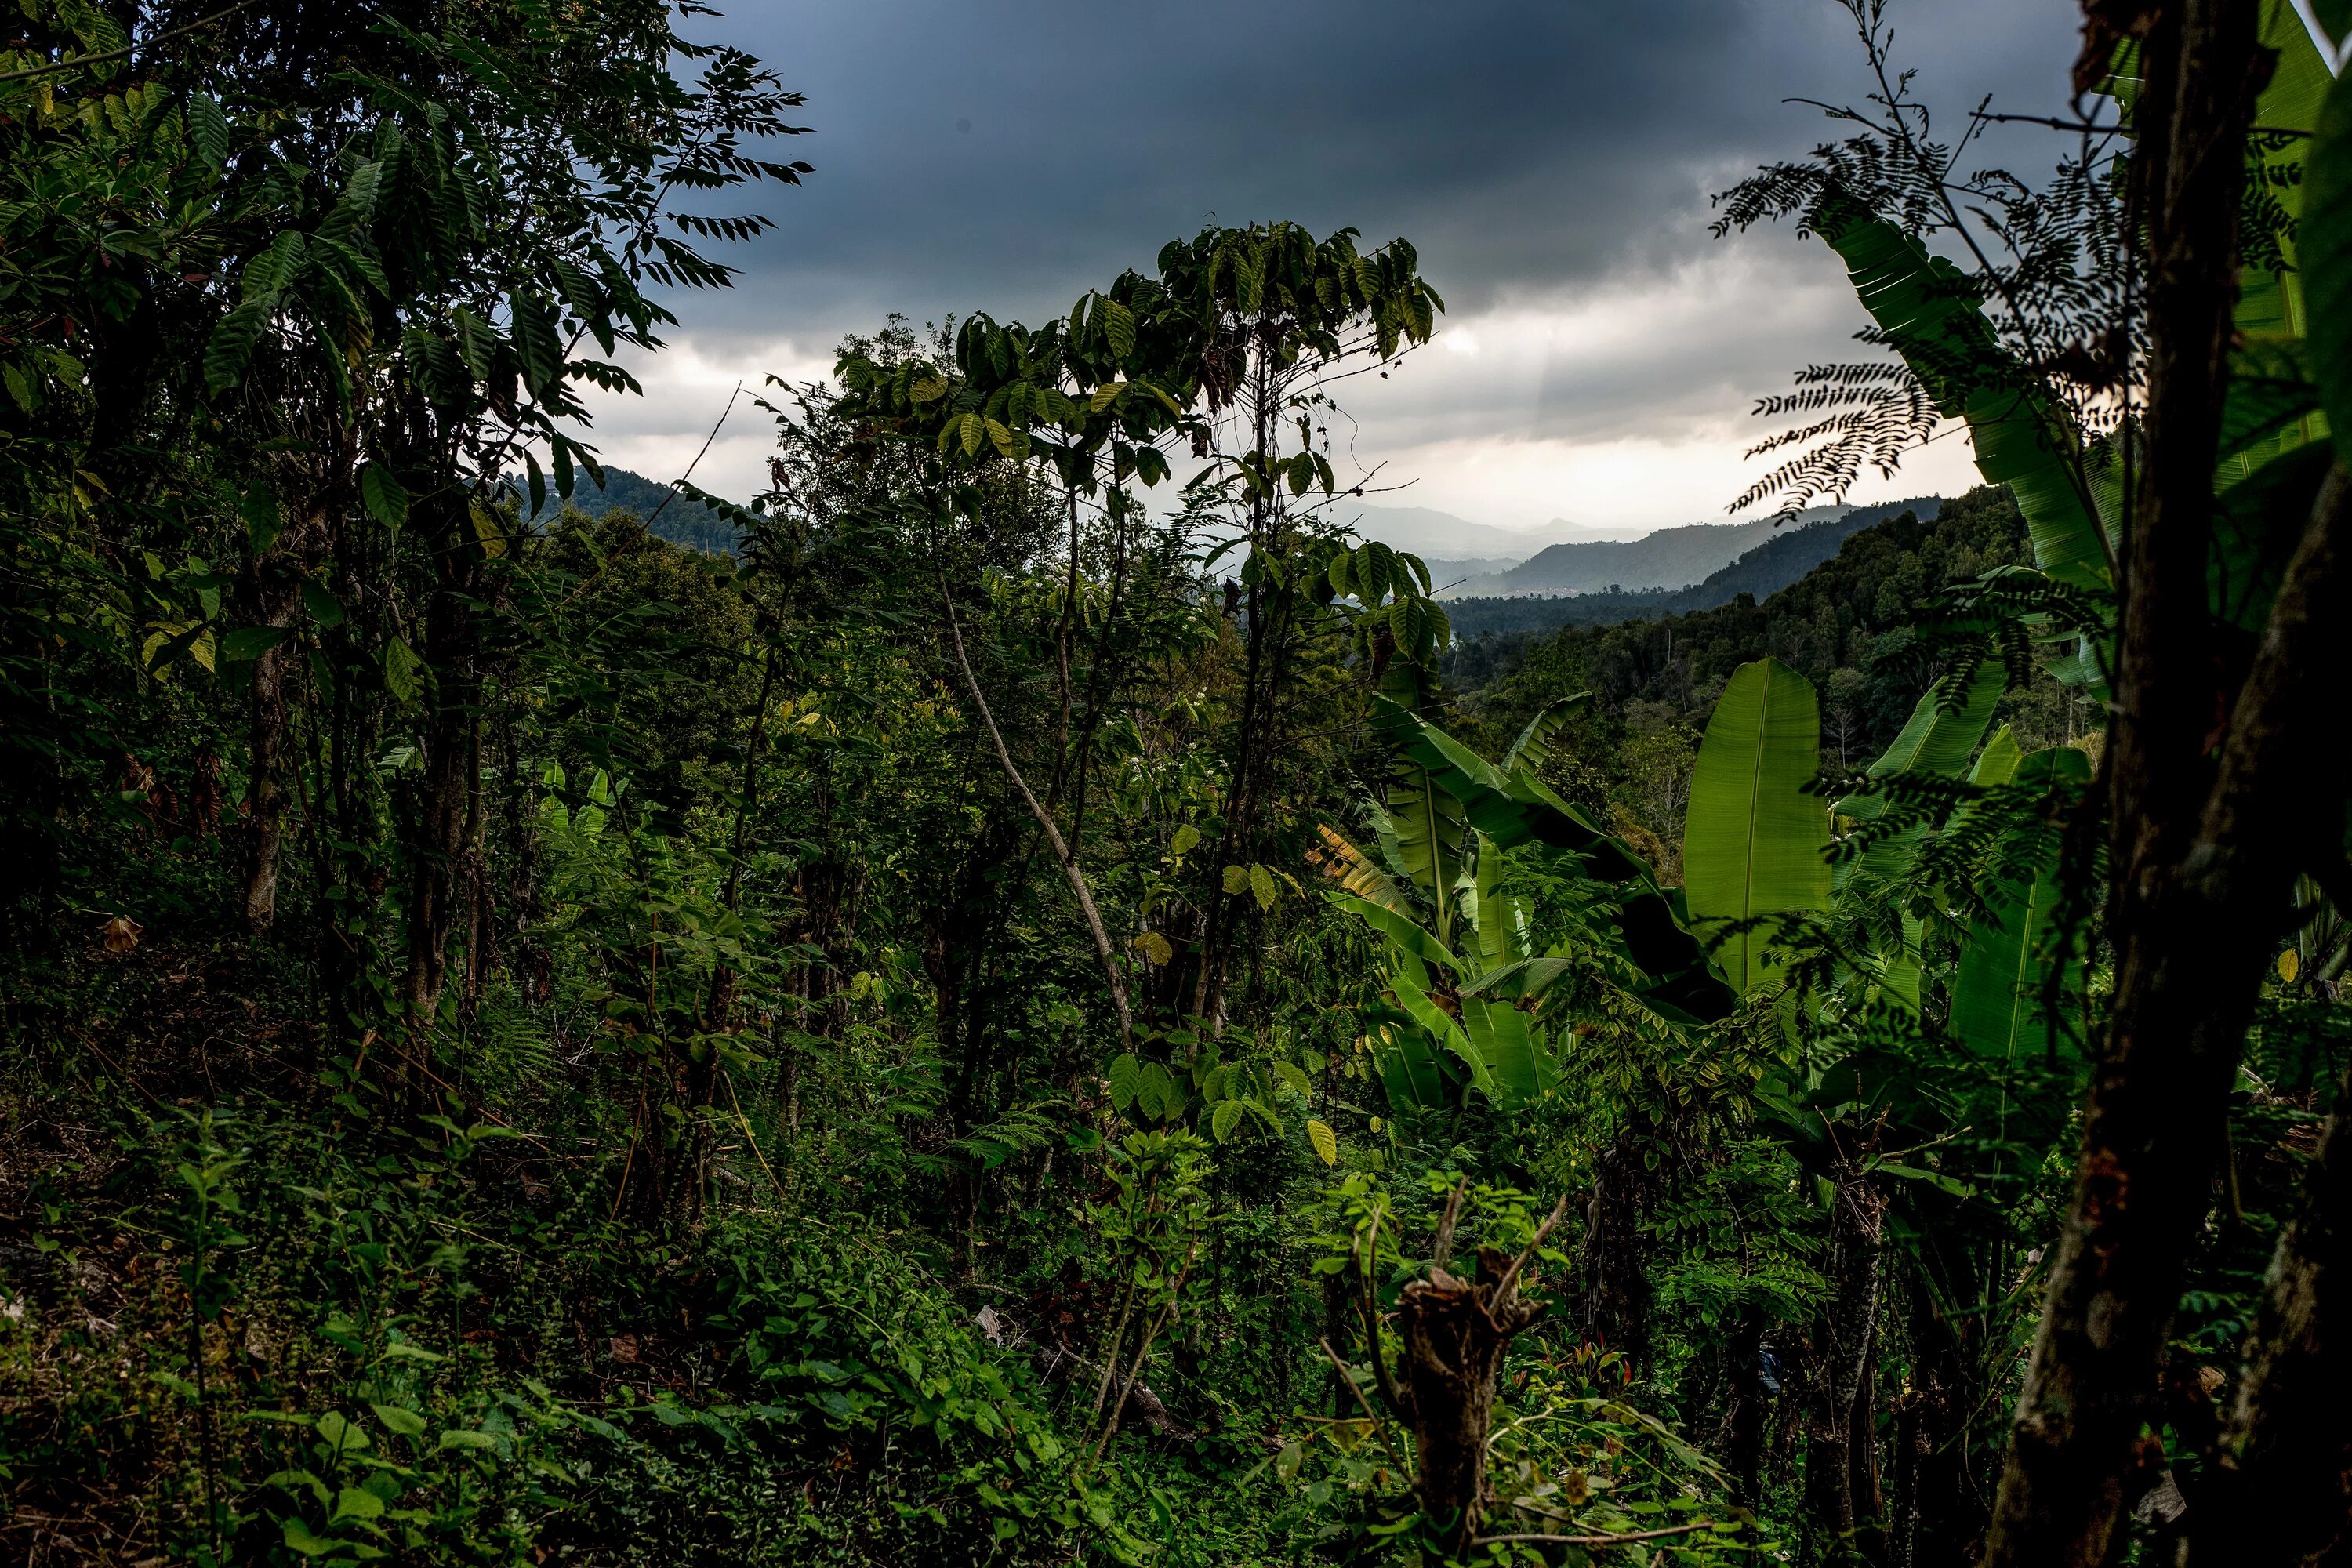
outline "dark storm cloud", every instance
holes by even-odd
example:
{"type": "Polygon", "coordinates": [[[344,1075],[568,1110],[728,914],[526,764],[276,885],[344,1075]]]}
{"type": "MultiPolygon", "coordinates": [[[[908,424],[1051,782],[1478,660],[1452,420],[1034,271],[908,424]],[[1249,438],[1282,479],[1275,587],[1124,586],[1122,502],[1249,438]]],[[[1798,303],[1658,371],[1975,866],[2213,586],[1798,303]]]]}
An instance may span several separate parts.
{"type": "MultiPolygon", "coordinates": [[[[759,54],[811,100],[803,118],[815,130],[790,148],[818,166],[805,189],[760,191],[753,204],[780,221],[780,231],[729,258],[747,271],[734,299],[686,300],[687,332],[833,331],[898,308],[920,318],[976,309],[1036,318],[1207,221],[1291,216],[1320,231],[1352,223],[1374,241],[1406,235],[1459,316],[1501,294],[1564,287],[1670,264],[1704,246],[1705,193],[1763,158],[1802,151],[1822,130],[1818,117],[1781,103],[1789,94],[1849,99],[1863,89],[1850,23],[1832,0],[1573,0],[1435,4],[1428,0],[1219,0],[1153,6],[1055,0],[877,0],[805,5],[765,0],[706,26],[759,54]]],[[[2075,11],[2062,0],[1897,0],[1904,50],[1955,109],[1988,89],[2020,108],[2060,101],[2075,11]]]]}

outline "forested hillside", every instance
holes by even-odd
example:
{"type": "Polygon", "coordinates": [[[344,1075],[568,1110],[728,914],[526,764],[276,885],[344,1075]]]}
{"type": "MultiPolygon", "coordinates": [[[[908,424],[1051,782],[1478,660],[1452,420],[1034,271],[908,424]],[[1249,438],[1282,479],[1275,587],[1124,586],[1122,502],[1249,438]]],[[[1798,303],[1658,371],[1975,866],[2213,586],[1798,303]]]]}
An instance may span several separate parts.
{"type": "MultiPolygon", "coordinates": [[[[591,481],[577,484],[571,498],[552,497],[526,519],[532,526],[545,530],[556,526],[567,509],[591,521],[618,510],[633,513],[656,537],[712,554],[732,554],[740,543],[740,531],[726,510],[626,469],[607,465],[603,468],[601,488],[591,481]]],[[[528,484],[522,476],[509,477],[519,492],[528,484]]]]}
{"type": "Polygon", "coordinates": [[[1927,439],[1966,433],[1984,486],[1864,527],[1778,593],[1639,619],[1462,641],[1423,563],[1333,521],[1378,473],[1336,397],[1438,341],[1444,297],[1407,237],[1272,221],[1177,234],[1026,323],[978,299],[928,333],[887,312],[814,382],[769,385],[769,489],[738,505],[682,493],[728,551],[660,538],[597,457],[588,395],[626,397],[800,195],[803,96],[683,4],[26,5],[0,36],[0,1563],[355,1564],[2009,1568],[2333,1563],[2352,1540],[2347,1295],[2352,747],[2336,712],[2352,647],[2352,482],[2328,432],[2352,425],[2352,102],[2287,0],[2093,8],[2054,177],[1969,173],[1979,149],[1929,125],[1877,0],[1852,0],[1865,90],[1821,149],[1722,193],[1722,235],[1795,227],[1847,269],[1867,361],[1799,371],[1741,506],[1831,504],[1927,439]]]}
{"type": "MultiPolygon", "coordinates": [[[[1699,582],[1678,590],[1625,590],[1621,587],[1571,595],[1448,599],[1446,608],[1457,645],[1479,643],[1493,634],[1547,632],[1564,626],[1594,626],[1709,608],[1727,604],[1741,595],[1764,597],[1797,581],[1819,563],[1836,555],[1853,534],[1906,513],[1932,521],[1941,501],[1934,497],[1847,510],[1843,516],[1794,521],[1699,582]]],[[[1448,668],[1448,679],[1476,681],[1490,678],[1491,658],[1448,668]]]]}

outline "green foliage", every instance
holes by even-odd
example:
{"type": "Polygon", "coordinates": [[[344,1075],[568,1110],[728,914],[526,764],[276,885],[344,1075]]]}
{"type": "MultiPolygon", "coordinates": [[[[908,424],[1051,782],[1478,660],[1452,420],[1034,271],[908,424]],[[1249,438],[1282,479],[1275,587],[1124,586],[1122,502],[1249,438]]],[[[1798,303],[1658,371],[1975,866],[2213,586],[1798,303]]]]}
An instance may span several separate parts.
{"type": "Polygon", "coordinates": [[[1726,922],[1717,958],[1735,988],[1746,994],[1768,982],[1775,968],[1756,922],[1775,912],[1825,909],[1829,895],[1827,815],[1806,789],[1818,770],[1819,709],[1810,682],[1777,661],[1767,659],[1735,671],[1709,723],[1693,776],[1682,863],[1690,912],[1695,921],[1726,922]]]}

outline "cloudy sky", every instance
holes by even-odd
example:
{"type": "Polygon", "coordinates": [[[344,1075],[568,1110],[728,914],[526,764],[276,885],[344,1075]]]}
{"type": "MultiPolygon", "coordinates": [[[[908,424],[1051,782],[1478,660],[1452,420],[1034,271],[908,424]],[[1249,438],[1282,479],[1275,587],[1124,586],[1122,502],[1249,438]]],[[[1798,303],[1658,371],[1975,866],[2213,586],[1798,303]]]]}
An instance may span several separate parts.
{"type": "MultiPolygon", "coordinates": [[[[735,384],[824,374],[837,338],[900,311],[919,322],[982,309],[1002,320],[1041,320],[1206,223],[1278,218],[1410,239],[1448,305],[1437,340],[1391,377],[1350,384],[1355,457],[1410,488],[1387,499],[1511,528],[1562,518],[1605,527],[1659,526],[1714,518],[1751,477],[1749,403],[1805,363],[1848,353],[1862,314],[1827,248],[1781,229],[1713,240],[1707,198],[1763,160],[1802,153],[1828,127],[1790,96],[1852,101],[1868,89],[1851,19],[1835,0],[1203,0],[1157,5],[1095,0],[737,0],[700,33],[751,49],[807,96],[807,133],[779,151],[816,165],[803,187],[761,191],[751,204],[779,227],[727,255],[744,273],[732,292],[673,300],[682,321],[665,352],[635,365],[647,395],[599,405],[597,440],[608,459],[656,478],[675,477],[696,453],[735,384]]],[[[1978,99],[2035,113],[2063,109],[2079,11],[2070,0],[1889,0],[1898,49],[1952,134],[1978,99]]],[[[759,489],[772,428],[745,396],[695,476],[698,484],[740,498],[759,489]]],[[[1851,499],[1950,489],[1970,482],[1965,445],[1953,437],[1921,451],[1902,477],[1851,499]]],[[[2063,149],[2022,132],[1993,146],[1994,158],[2038,176],[2063,149]]]]}

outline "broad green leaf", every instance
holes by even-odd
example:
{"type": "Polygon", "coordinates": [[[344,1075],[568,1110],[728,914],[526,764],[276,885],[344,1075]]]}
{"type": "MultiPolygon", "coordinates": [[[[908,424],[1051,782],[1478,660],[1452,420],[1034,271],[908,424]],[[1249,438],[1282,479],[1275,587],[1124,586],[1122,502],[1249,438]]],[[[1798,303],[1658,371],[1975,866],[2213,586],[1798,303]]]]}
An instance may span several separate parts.
{"type": "MultiPolygon", "coordinates": [[[[1780,911],[1824,910],[1831,896],[1831,873],[1825,858],[1830,823],[1822,803],[1805,791],[1818,771],[1819,705],[1810,680],[1776,660],[1769,658],[1742,666],[1734,673],[1715,710],[1697,758],[1687,802],[1684,853],[1685,881],[1692,916],[1703,921],[1732,922],[1780,911]]],[[[1717,951],[1718,960],[1737,990],[1750,992],[1770,976],[1766,933],[1751,930],[1727,933],[1717,951]]]]}
{"type": "Polygon", "coordinates": [[[1271,911],[1276,900],[1276,887],[1270,868],[1262,864],[1252,864],[1248,868],[1249,887],[1262,910],[1271,911]]]}
{"type": "Polygon", "coordinates": [[[512,340],[528,390],[541,403],[552,400],[562,371],[563,353],[552,305],[535,294],[518,290],[509,300],[512,340]]]}
{"type": "MultiPolygon", "coordinates": [[[[1952,992],[1951,1031],[1974,1055],[2006,1064],[2050,1050],[2054,1040],[2070,1051],[2063,1028],[2053,1034],[2053,1021],[2043,1010],[2042,994],[2048,973],[2046,942],[2062,889],[2056,856],[2051,854],[2024,888],[2008,884],[1984,890],[1990,913],[1971,923],[1952,992]]],[[[2055,748],[2030,753],[2017,763],[2012,784],[2042,784],[2053,789],[2087,783],[2091,772],[2086,753],[2072,748],[2055,748]]]]}
{"type": "Polygon", "coordinates": [[[1130,1053],[1124,1053],[1112,1060],[1108,1071],[1114,1109],[1123,1114],[1138,1099],[1141,1086],[1140,1067],[1137,1058],[1130,1053]]]}
{"type": "Polygon", "coordinates": [[[1417,1030],[1400,1028],[1388,1031],[1375,1045],[1375,1058],[1391,1113],[1403,1118],[1419,1111],[1444,1110],[1454,1103],[1454,1091],[1441,1059],[1417,1030]]]}
{"type": "Polygon", "coordinates": [[[1136,341],[1136,323],[1134,316],[1129,307],[1105,296],[1098,301],[1105,338],[1115,355],[1123,360],[1133,353],[1136,341]]]}
{"type": "Polygon", "coordinates": [[[1392,909],[1345,893],[1330,894],[1334,906],[1358,917],[1387,937],[1395,949],[1423,964],[1435,963],[1457,974],[1465,972],[1465,964],[1447,945],[1402,910],[1392,909]]]}
{"type": "Polygon", "coordinates": [[[2010,782],[2020,763],[2021,752],[2011,728],[2004,724],[1985,745],[1969,774],[1969,784],[1980,788],[1996,787],[2010,782]]]}
{"type": "Polygon", "coordinates": [[[1230,1141],[1244,1110],[1243,1101],[1236,1100],[1225,1100],[1216,1104],[1211,1117],[1212,1133],[1217,1142],[1223,1143],[1230,1141]]]}
{"type": "Polygon", "coordinates": [[[347,1486],[341,1489],[333,1511],[329,1521],[331,1524],[346,1520],[366,1521],[381,1517],[384,1509],[383,1500],[373,1493],[359,1487],[347,1486]]]}
{"type": "Polygon", "coordinates": [[[1461,944],[1479,973],[1497,968],[1523,956],[1520,936],[1525,910],[1518,900],[1505,898],[1499,890],[1508,868],[1502,850],[1487,834],[1475,833],[1475,865],[1460,889],[1460,917],[1456,930],[1466,926],[1468,941],[1461,944]]]}
{"type": "Polygon", "coordinates": [[[359,484],[363,503],[371,516],[388,529],[397,529],[404,523],[411,499],[395,475],[383,464],[372,461],[362,467],[359,476],[359,484]]]}
{"type": "Polygon", "coordinates": [[[1181,857],[1190,852],[1200,841],[1201,836],[1197,827],[1192,824],[1187,823],[1179,826],[1171,837],[1169,852],[1173,856],[1181,857]]]}
{"type": "Polygon", "coordinates": [[[1468,1068],[1474,1084],[1483,1091],[1493,1095],[1493,1080],[1484,1058],[1475,1049],[1461,1025],[1407,975],[1401,973],[1391,978],[1391,991],[1402,1008],[1444,1049],[1454,1056],[1468,1068]]]}
{"type": "Polygon", "coordinates": [[[371,1403],[370,1408],[383,1426],[397,1435],[409,1437],[420,1436],[427,1430],[425,1421],[413,1412],[399,1406],[371,1403]]]}
{"type": "Polygon", "coordinates": [[[1506,1002],[1463,998],[1463,1029],[1486,1071],[1487,1088],[1498,1109],[1507,1111],[1523,1109],[1540,1100],[1559,1083],[1559,1064],[1545,1037],[1536,1029],[1530,1016],[1506,1002]]]}
{"type": "MultiPolygon", "coordinates": [[[[1940,707],[1938,691],[1932,689],[1922,695],[1904,730],[1866,772],[1873,780],[1912,774],[1957,779],[1968,769],[1971,755],[1989,727],[2007,685],[2006,670],[1999,659],[1987,658],[1979,666],[1959,707],[1940,707]]],[[[1861,858],[1860,868],[1874,877],[1899,877],[1916,860],[1927,830],[1921,825],[1874,842],[1861,858]]],[[[1861,823],[1874,821],[1885,814],[1887,798],[1866,788],[1834,804],[1832,812],[1861,823]]]]}
{"type": "Polygon", "coordinates": [[[2104,587],[2108,582],[2107,550],[2091,495],[2080,442],[2055,402],[2003,353],[1978,305],[1966,296],[1957,267],[1933,255],[1892,223],[1856,212],[1827,210],[1816,217],[1820,231],[1844,261],[1861,302],[1922,382],[1941,415],[1967,422],[1979,470],[1988,483],[2009,486],[2028,525],[2039,567],[2058,581],[2076,587],[2104,587]]]}
{"type": "Polygon", "coordinates": [[[341,605],[328,590],[313,583],[306,581],[300,584],[299,593],[304,607],[322,629],[331,629],[341,625],[345,617],[341,605]]]}
{"type": "Polygon", "coordinates": [[[285,627],[257,626],[238,628],[219,638],[217,656],[222,662],[245,662],[258,658],[260,655],[283,641],[289,634],[285,627]]]}
{"type": "Polygon", "coordinates": [[[216,395],[236,387],[243,381],[262,330],[278,305],[275,295],[248,298],[224,315],[215,328],[205,350],[205,371],[207,390],[216,395]]]}
{"type": "MultiPolygon", "coordinates": [[[[1417,764],[1440,795],[1450,800],[1465,828],[1474,825],[1507,848],[1533,841],[1578,856],[1584,875],[1616,889],[1623,950],[1643,974],[1633,989],[1647,1005],[1675,1021],[1708,1020],[1727,1015],[1735,998],[1641,858],[1523,769],[1506,776],[1385,691],[1373,700],[1373,728],[1404,763],[1417,764]]],[[[1396,836],[1399,864],[1410,870],[1400,833],[1396,836]]],[[[1404,661],[1391,665],[1392,678],[1404,661]]]]}
{"type": "Polygon", "coordinates": [[[415,701],[422,690],[426,669],[425,663],[401,639],[394,637],[387,642],[383,654],[386,688],[402,703],[415,701]]]}
{"type": "Polygon", "coordinates": [[[1308,1119],[1306,1123],[1306,1131],[1311,1146],[1318,1158],[1328,1167],[1335,1166],[1338,1155],[1338,1141],[1334,1130],[1326,1122],[1318,1119],[1308,1119]]]}

